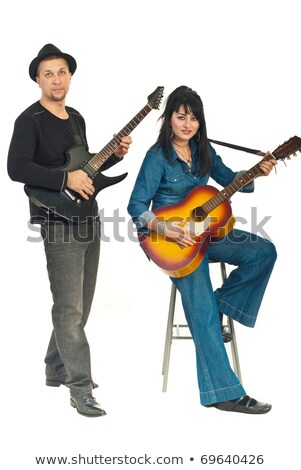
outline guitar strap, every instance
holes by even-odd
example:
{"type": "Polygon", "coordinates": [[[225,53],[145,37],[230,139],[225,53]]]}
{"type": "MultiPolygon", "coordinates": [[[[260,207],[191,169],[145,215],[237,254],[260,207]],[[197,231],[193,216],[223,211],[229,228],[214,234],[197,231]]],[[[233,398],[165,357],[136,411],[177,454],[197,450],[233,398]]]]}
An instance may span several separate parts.
{"type": "Polygon", "coordinates": [[[236,150],[238,150],[254,154],[261,156],[264,156],[265,154],[265,153],[259,150],[248,148],[240,146],[233,144],[223,142],[211,139],[207,139],[209,140],[209,142],[235,149],[236,150]]]}

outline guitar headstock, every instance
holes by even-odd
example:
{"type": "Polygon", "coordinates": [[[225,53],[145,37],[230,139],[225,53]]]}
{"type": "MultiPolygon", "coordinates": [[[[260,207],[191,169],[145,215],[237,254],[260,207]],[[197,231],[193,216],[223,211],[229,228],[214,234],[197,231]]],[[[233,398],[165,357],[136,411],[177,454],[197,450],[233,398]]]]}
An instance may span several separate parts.
{"type": "Polygon", "coordinates": [[[278,160],[283,160],[287,158],[288,158],[289,160],[292,155],[294,156],[298,154],[296,153],[301,151],[301,140],[298,136],[294,136],[287,141],[285,142],[272,152],[272,155],[278,160]]]}
{"type": "Polygon", "coordinates": [[[159,109],[161,102],[163,96],[164,88],[163,86],[158,86],[155,91],[148,96],[148,103],[152,108],[153,109],[159,109]]]}

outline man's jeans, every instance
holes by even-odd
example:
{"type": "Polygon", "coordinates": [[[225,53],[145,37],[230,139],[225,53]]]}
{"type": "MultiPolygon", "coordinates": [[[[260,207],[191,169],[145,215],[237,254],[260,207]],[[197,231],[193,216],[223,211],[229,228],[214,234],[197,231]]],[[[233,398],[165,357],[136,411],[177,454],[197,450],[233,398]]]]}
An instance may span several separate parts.
{"type": "Polygon", "coordinates": [[[92,391],[92,382],[89,345],[85,333],[84,328],[89,316],[95,288],[98,268],[100,245],[100,224],[98,220],[83,224],[75,225],[56,222],[52,224],[42,226],[41,230],[43,237],[47,262],[47,266],[53,300],[52,314],[53,330],[45,359],[46,367],[46,379],[60,381],[70,388],[71,396],[92,391]]]}

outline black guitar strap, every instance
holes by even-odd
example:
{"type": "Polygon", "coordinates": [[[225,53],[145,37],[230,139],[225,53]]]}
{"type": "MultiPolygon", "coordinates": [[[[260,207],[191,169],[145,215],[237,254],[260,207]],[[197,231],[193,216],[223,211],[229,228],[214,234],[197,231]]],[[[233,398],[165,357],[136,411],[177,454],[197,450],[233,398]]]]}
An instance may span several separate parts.
{"type": "Polygon", "coordinates": [[[264,156],[265,154],[265,153],[259,150],[248,148],[240,146],[233,144],[223,142],[210,139],[209,140],[208,138],[209,142],[224,146],[238,150],[254,154],[261,156],[264,156]]]}

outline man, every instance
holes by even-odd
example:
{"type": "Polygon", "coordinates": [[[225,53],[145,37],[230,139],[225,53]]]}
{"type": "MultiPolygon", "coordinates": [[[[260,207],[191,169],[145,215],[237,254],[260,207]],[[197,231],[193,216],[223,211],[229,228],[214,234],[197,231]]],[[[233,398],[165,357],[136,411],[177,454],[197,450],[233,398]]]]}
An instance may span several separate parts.
{"type": "MultiPolygon", "coordinates": [[[[46,385],[58,387],[65,384],[70,390],[70,403],[80,414],[90,417],[102,416],[106,414],[92,395],[92,389],[98,386],[92,381],[89,346],[84,330],[91,308],[97,276],[100,242],[100,225],[96,200],[92,205],[93,213],[82,223],[78,224],[59,216],[53,211],[38,206],[30,202],[31,223],[41,224],[41,232],[43,237],[50,285],[53,297],[52,317],[53,329],[45,360],[46,366],[46,385]]],[[[66,150],[78,143],[87,145],[85,122],[80,113],[65,104],[72,76],[76,70],[77,65],[75,59],[51,44],[46,44],[29,65],[29,77],[38,84],[41,90],[41,98],[24,111],[16,120],[8,154],[8,173],[12,180],[39,187],[56,191],[69,190],[76,192],[86,201],[92,196],[95,190],[92,179],[83,170],[65,171],[61,170],[66,160],[66,150]]],[[[119,146],[100,169],[105,170],[120,161],[127,152],[132,139],[127,136],[122,138],[119,146]]]]}

